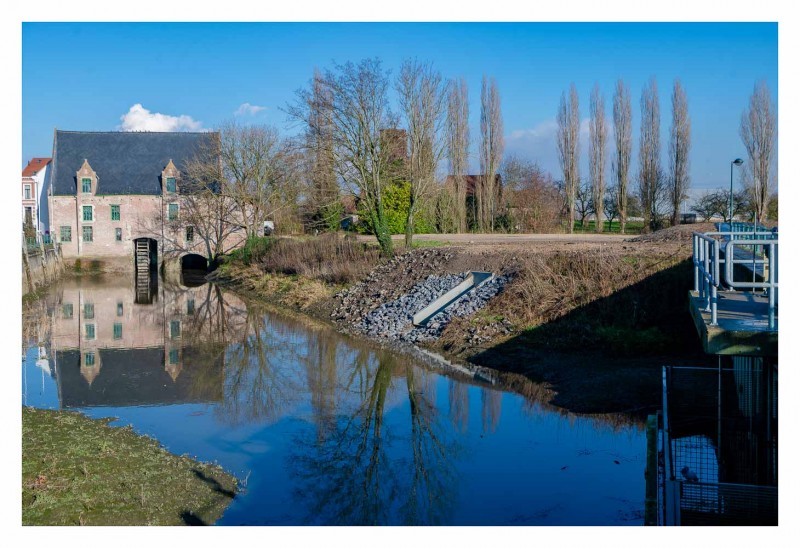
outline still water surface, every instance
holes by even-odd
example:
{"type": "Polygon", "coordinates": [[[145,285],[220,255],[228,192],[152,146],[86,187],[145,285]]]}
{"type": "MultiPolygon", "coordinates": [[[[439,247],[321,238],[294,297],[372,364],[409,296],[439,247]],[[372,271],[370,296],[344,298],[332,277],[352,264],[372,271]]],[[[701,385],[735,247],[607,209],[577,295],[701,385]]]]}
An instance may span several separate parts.
{"type": "Polygon", "coordinates": [[[249,306],[234,294],[213,285],[162,287],[146,295],[136,294],[127,280],[68,280],[53,288],[23,319],[23,404],[35,407],[78,410],[91,417],[118,417],[114,425],[131,425],[135,431],[155,438],[170,451],[218,463],[245,483],[245,488],[217,523],[223,525],[309,524],[554,525],[641,525],[643,520],[645,441],[642,425],[618,416],[577,416],[546,405],[540,387],[521,377],[499,376],[491,384],[457,371],[437,371],[410,357],[382,350],[294,316],[249,306]]]}

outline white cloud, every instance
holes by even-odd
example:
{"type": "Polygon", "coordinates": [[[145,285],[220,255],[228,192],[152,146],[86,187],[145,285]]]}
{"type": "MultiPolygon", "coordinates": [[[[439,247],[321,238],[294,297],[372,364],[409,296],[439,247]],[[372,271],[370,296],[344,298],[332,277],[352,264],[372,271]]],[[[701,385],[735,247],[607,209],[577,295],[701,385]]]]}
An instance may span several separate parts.
{"type": "Polygon", "coordinates": [[[139,102],[131,107],[127,113],[120,117],[122,124],[117,128],[126,131],[150,131],[159,132],[182,131],[196,131],[202,129],[202,123],[193,119],[187,115],[174,116],[158,113],[154,113],[145,108],[139,102]]]}
{"type": "Polygon", "coordinates": [[[555,173],[558,168],[556,142],[555,138],[559,127],[555,119],[550,119],[539,123],[532,128],[511,131],[506,137],[506,150],[507,154],[513,153],[537,162],[544,169],[555,173]]]}
{"type": "Polygon", "coordinates": [[[533,128],[512,131],[509,136],[509,140],[531,140],[554,139],[557,131],[557,123],[555,119],[551,119],[539,124],[533,128]]]}
{"type": "MultiPolygon", "coordinates": [[[[556,140],[558,129],[558,124],[555,118],[541,122],[532,128],[512,131],[506,136],[506,151],[537,162],[540,167],[548,171],[557,179],[561,176],[561,170],[556,140]]],[[[579,170],[582,178],[588,174],[588,162],[590,142],[590,121],[588,117],[581,119],[579,127],[579,170]]],[[[613,146],[613,129],[610,120],[606,120],[607,132],[607,156],[606,169],[610,175],[611,153],[613,146]]]]}
{"type": "Polygon", "coordinates": [[[235,116],[252,116],[256,115],[260,111],[266,110],[267,107],[262,106],[252,105],[246,102],[240,105],[234,113],[235,116]]]}

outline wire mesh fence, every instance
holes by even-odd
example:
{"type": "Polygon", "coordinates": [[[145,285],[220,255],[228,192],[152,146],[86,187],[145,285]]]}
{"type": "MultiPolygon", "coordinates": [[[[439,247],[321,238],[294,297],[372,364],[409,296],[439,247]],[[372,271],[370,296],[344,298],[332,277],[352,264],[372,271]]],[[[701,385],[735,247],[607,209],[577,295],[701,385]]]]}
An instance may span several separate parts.
{"type": "Polygon", "coordinates": [[[682,524],[777,524],[777,364],[759,357],[737,357],[721,360],[719,368],[692,368],[670,367],[665,370],[664,465],[664,498],[679,497],[678,501],[664,499],[664,508],[672,509],[673,519],[682,524]]]}

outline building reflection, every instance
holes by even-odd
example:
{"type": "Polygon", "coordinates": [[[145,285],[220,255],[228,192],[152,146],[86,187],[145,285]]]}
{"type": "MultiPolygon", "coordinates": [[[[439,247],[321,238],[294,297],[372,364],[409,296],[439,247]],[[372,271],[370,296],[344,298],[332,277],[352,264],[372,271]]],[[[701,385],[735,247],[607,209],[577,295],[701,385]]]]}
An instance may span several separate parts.
{"type": "Polygon", "coordinates": [[[159,288],[157,297],[143,304],[129,279],[112,281],[70,280],[65,282],[49,297],[51,312],[50,347],[61,407],[120,406],[222,401],[225,353],[228,341],[238,338],[245,327],[246,307],[236,296],[209,285],[199,287],[167,286],[159,288]]]}

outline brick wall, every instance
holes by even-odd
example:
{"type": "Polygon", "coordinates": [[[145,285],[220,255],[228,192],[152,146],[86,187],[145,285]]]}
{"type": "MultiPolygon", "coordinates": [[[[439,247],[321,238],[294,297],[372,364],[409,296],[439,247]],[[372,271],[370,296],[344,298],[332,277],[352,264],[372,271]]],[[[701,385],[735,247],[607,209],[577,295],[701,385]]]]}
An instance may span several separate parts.
{"type": "MultiPolygon", "coordinates": [[[[159,242],[159,262],[165,257],[178,258],[190,251],[206,257],[206,250],[201,238],[195,233],[193,243],[187,245],[185,238],[185,227],[179,224],[175,229],[167,222],[169,203],[180,203],[178,196],[128,195],[98,196],[90,194],[80,194],[77,198],[73,196],[51,196],[51,233],[57,242],[61,242],[63,257],[68,267],[77,258],[101,261],[103,270],[134,269],[134,240],[141,238],[153,238],[159,242]],[[68,226],[71,230],[71,242],[63,242],[61,236],[61,226],[68,226]],[[83,206],[92,206],[92,221],[83,221],[83,206]],[[92,242],[83,241],[83,227],[92,227],[92,242]],[[112,220],[112,206],[119,206],[119,220],[112,220]],[[116,241],[116,229],[122,229],[122,241],[116,241]],[[162,243],[166,242],[166,252],[162,243]]],[[[228,236],[225,246],[234,247],[244,242],[246,235],[242,232],[228,236]]]]}

